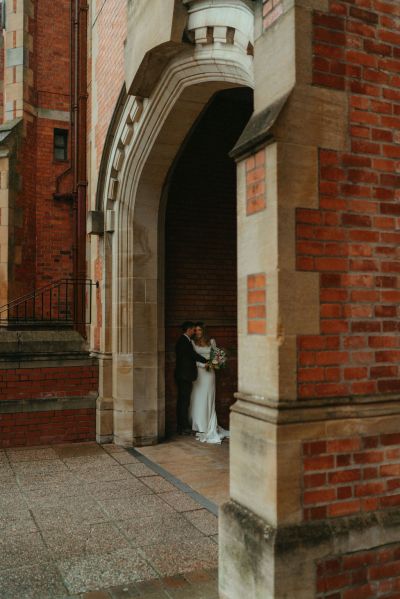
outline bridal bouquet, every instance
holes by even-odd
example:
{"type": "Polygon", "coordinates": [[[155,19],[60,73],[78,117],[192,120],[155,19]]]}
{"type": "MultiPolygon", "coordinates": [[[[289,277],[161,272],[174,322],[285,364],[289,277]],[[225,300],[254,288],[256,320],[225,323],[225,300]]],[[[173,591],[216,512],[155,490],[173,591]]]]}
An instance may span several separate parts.
{"type": "Polygon", "coordinates": [[[208,364],[209,368],[211,368],[215,370],[219,370],[225,368],[227,360],[227,356],[225,351],[221,348],[216,347],[212,347],[211,350],[210,359],[208,364]]]}

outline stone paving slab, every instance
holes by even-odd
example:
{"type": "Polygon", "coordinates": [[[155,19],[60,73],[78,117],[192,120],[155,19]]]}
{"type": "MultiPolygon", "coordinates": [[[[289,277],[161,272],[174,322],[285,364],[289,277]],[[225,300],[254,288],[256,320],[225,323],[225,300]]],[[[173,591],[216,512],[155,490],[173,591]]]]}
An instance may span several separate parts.
{"type": "Polygon", "coordinates": [[[154,471],[149,468],[145,465],[139,462],[135,463],[130,463],[126,465],[126,469],[130,471],[133,474],[138,477],[146,477],[148,476],[153,477],[154,475],[154,471]]]}
{"type": "Polygon", "coordinates": [[[175,543],[186,539],[202,539],[203,535],[182,515],[170,512],[172,513],[162,514],[157,513],[151,516],[138,519],[126,520],[116,523],[123,534],[135,545],[141,547],[148,545],[171,543],[175,543]]]}
{"type": "Polygon", "coordinates": [[[198,539],[192,539],[178,540],[180,542],[151,545],[142,548],[145,555],[149,561],[162,576],[170,576],[176,573],[180,573],[189,572],[196,569],[209,569],[216,563],[218,556],[218,547],[211,540],[206,538],[198,539]]]}
{"type": "Polygon", "coordinates": [[[71,502],[67,504],[50,507],[41,507],[32,509],[32,514],[39,528],[43,530],[54,528],[62,529],[63,528],[81,524],[93,524],[106,521],[110,519],[103,509],[93,501],[88,498],[82,498],[80,502],[78,497],[75,502],[74,498],[70,498],[71,502]]]}
{"type": "Polygon", "coordinates": [[[89,592],[81,595],[79,599],[186,599],[218,599],[217,582],[217,570],[197,570],[190,573],[180,575],[176,575],[133,584],[110,588],[95,592],[89,592]]]}
{"type": "Polygon", "coordinates": [[[150,495],[135,495],[132,497],[127,498],[102,500],[99,502],[105,512],[108,516],[110,520],[121,520],[134,518],[136,519],[152,515],[154,513],[174,513],[173,508],[167,504],[155,494],[150,495]]]}
{"type": "Polygon", "coordinates": [[[38,528],[29,510],[12,510],[3,510],[0,514],[0,534],[2,537],[5,535],[21,532],[26,533],[37,532],[38,528]]]}
{"type": "Polygon", "coordinates": [[[146,485],[135,477],[131,477],[126,479],[115,481],[105,481],[85,483],[85,489],[91,496],[96,497],[98,501],[103,500],[130,498],[135,495],[141,495],[152,494],[152,490],[146,485]]]}
{"type": "Polygon", "coordinates": [[[190,495],[191,488],[161,473],[122,448],[111,445],[101,447],[94,443],[83,443],[4,450],[0,454],[0,599],[129,599],[134,597],[152,599],[214,599],[218,598],[216,574],[218,548],[216,542],[217,518],[190,495]]]}
{"type": "Polygon", "coordinates": [[[199,509],[199,506],[195,500],[190,496],[186,493],[180,492],[182,491],[176,491],[159,494],[161,498],[178,512],[185,512],[194,510],[199,509]]]}
{"type": "Polygon", "coordinates": [[[218,521],[216,517],[207,510],[203,509],[190,512],[186,516],[191,523],[205,535],[214,535],[218,533],[218,521]]]}
{"type": "Polygon", "coordinates": [[[2,599],[58,599],[65,596],[67,592],[57,568],[53,563],[49,562],[27,566],[22,568],[15,568],[0,572],[0,595],[2,599]]]}
{"type": "Polygon", "coordinates": [[[50,559],[48,551],[39,532],[29,533],[14,533],[0,536],[0,571],[26,566],[39,562],[50,559]]]}
{"type": "Polygon", "coordinates": [[[55,460],[59,457],[56,451],[51,447],[43,447],[45,448],[27,449],[7,449],[6,452],[7,456],[11,463],[23,462],[26,461],[31,462],[34,460],[42,461],[45,460],[55,460]]]}
{"type": "Polygon", "coordinates": [[[125,537],[120,532],[113,523],[107,522],[89,525],[85,524],[81,524],[75,527],[51,529],[41,531],[45,543],[56,560],[82,556],[100,554],[104,554],[121,549],[129,549],[131,545],[125,537]]]}
{"type": "Polygon", "coordinates": [[[190,486],[193,490],[206,497],[215,504],[220,505],[229,500],[229,439],[225,439],[221,445],[217,445],[201,443],[191,436],[183,436],[172,438],[161,444],[141,448],[137,450],[139,454],[148,458],[174,476],[190,486]]]}
{"type": "Polygon", "coordinates": [[[157,494],[167,492],[174,492],[176,488],[170,483],[161,476],[148,476],[143,478],[143,483],[147,486],[157,494]]]}
{"type": "Polygon", "coordinates": [[[144,580],[154,579],[157,573],[139,551],[131,548],[116,551],[100,555],[96,555],[81,557],[76,557],[58,562],[58,567],[64,582],[66,586],[71,593],[93,590],[144,580]]]}
{"type": "Polygon", "coordinates": [[[83,456],[104,455],[104,449],[100,446],[95,443],[91,442],[85,442],[87,443],[82,443],[62,444],[53,446],[54,451],[56,452],[60,459],[63,459],[76,456],[83,456]]]}

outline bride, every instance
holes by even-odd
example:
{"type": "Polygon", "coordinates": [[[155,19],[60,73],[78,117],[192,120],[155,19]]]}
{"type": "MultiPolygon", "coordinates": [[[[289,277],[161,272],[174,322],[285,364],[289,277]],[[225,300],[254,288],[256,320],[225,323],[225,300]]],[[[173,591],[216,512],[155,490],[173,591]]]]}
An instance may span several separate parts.
{"type": "MultiPolygon", "coordinates": [[[[192,430],[197,432],[196,438],[203,442],[216,444],[220,444],[224,438],[229,437],[230,433],[218,425],[215,407],[215,370],[207,368],[206,364],[197,361],[198,373],[198,378],[193,384],[189,413],[189,417],[192,423],[192,430]]],[[[214,339],[208,340],[205,334],[204,323],[198,322],[195,326],[194,337],[192,341],[195,351],[208,360],[210,359],[211,349],[216,347],[216,343],[214,339]]]]}

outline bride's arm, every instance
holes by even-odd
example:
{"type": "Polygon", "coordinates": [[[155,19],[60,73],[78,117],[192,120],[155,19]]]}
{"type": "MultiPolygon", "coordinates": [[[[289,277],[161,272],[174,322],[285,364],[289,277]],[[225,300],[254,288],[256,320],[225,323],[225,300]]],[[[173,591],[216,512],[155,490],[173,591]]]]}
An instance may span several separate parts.
{"type": "Polygon", "coordinates": [[[191,342],[192,346],[192,350],[195,356],[197,366],[200,367],[205,368],[208,361],[206,358],[196,351],[194,342],[193,341],[191,342]]]}

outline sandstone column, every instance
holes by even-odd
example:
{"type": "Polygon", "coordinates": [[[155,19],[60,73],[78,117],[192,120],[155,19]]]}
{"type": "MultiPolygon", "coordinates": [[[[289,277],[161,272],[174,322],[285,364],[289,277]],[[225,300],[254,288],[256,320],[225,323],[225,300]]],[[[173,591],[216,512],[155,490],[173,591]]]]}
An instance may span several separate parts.
{"type": "Polygon", "coordinates": [[[400,457],[399,410],[395,395],[399,388],[398,367],[398,264],[396,223],[399,176],[394,174],[399,141],[390,128],[400,126],[396,112],[395,47],[398,40],[393,28],[400,12],[395,2],[372,1],[363,10],[346,1],[304,0],[274,2],[267,0],[259,17],[259,35],[255,43],[255,115],[233,151],[238,167],[239,326],[239,390],[231,419],[231,499],[222,509],[220,520],[220,597],[282,598],[379,597],[398,589],[398,521],[400,457]]]}

